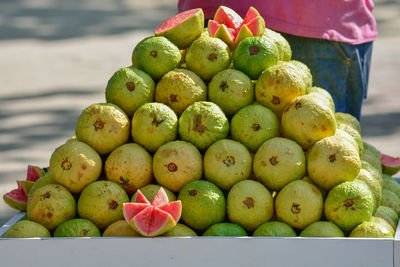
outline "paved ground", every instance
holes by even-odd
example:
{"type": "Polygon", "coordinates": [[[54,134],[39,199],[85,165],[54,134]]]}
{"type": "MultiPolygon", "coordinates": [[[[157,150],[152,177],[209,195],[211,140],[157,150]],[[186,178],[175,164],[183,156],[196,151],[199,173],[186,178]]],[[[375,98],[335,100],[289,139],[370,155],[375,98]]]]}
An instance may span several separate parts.
{"type": "MultiPolygon", "coordinates": [[[[46,166],[53,150],[74,134],[74,127],[81,110],[90,104],[104,101],[104,90],[108,79],[118,68],[130,65],[131,52],[138,41],[151,34],[153,30],[162,20],[176,13],[176,1],[168,0],[161,1],[119,0],[110,1],[104,0],[1,0],[0,6],[0,196],[16,186],[15,179],[25,179],[26,165],[31,164],[46,166]]],[[[374,46],[368,99],[364,103],[362,120],[363,138],[381,150],[390,154],[400,156],[400,106],[398,102],[400,97],[400,51],[398,47],[400,43],[400,5],[398,1],[378,0],[376,4],[375,14],[377,18],[380,34],[374,46]]],[[[17,212],[8,207],[0,199],[0,225],[17,212]]]]}

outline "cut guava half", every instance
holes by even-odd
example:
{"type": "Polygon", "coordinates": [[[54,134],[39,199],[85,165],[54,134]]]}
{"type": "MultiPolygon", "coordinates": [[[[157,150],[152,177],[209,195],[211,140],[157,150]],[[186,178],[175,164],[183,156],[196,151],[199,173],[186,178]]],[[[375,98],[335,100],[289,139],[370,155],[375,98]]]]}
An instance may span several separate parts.
{"type": "Polygon", "coordinates": [[[387,174],[391,176],[397,173],[400,169],[400,157],[394,157],[381,153],[381,159],[382,169],[383,173],[387,174]]]}

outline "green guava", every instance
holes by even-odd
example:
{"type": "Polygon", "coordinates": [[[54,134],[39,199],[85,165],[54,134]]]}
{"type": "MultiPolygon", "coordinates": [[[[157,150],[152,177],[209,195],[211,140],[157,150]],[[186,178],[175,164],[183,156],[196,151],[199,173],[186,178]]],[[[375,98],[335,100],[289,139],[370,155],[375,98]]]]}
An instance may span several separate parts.
{"type": "Polygon", "coordinates": [[[204,14],[202,8],[198,8],[194,9],[188,10],[179,13],[172,17],[164,21],[156,28],[155,33],[156,36],[164,36],[172,41],[181,49],[187,48],[190,44],[200,36],[203,30],[204,26],[204,14]]]}
{"type": "Polygon", "coordinates": [[[360,136],[359,132],[349,125],[341,123],[338,123],[337,125],[337,129],[340,129],[344,131],[350,135],[356,141],[358,148],[359,154],[361,155],[363,151],[364,147],[361,135],[360,136]]]}
{"type": "Polygon", "coordinates": [[[161,80],[157,84],[155,92],[155,101],[166,104],[174,110],[176,114],[180,115],[186,108],[192,104],[197,101],[205,101],[207,98],[207,87],[200,77],[192,71],[185,69],[174,69],[163,76],[161,80]]]}
{"type": "Polygon", "coordinates": [[[257,101],[261,104],[269,108],[280,118],[284,109],[285,109],[286,105],[297,97],[306,94],[306,84],[300,71],[292,64],[288,62],[280,62],[277,64],[267,69],[262,73],[257,81],[255,89],[255,96],[257,101]]]}
{"type": "Polygon", "coordinates": [[[49,184],[57,184],[57,183],[52,177],[51,173],[49,172],[47,172],[47,173],[40,177],[32,186],[28,193],[28,198],[30,198],[33,193],[38,189],[43,186],[49,184]]]}
{"type": "Polygon", "coordinates": [[[369,144],[364,141],[363,144],[363,151],[360,156],[362,161],[363,160],[366,161],[382,173],[382,169],[381,160],[380,151],[376,149],[373,145],[369,144]]]}
{"type": "Polygon", "coordinates": [[[288,61],[291,59],[292,55],[292,51],[290,46],[287,40],[279,33],[270,29],[266,28],[265,28],[263,36],[268,39],[268,38],[274,43],[277,48],[279,53],[278,60],[281,61],[288,61]]]}
{"type": "Polygon", "coordinates": [[[99,230],[95,224],[94,224],[90,221],[86,219],[79,218],[75,218],[67,221],[59,225],[54,232],[53,236],[56,237],[100,237],[101,235],[99,230]]]}
{"type": "Polygon", "coordinates": [[[332,188],[328,194],[324,204],[324,211],[326,219],[333,222],[345,231],[349,231],[359,224],[370,219],[373,214],[374,208],[374,197],[372,192],[366,183],[360,180],[356,180],[352,181],[346,181],[332,188]]]}
{"type": "Polygon", "coordinates": [[[365,160],[361,160],[361,168],[364,169],[370,173],[373,178],[379,182],[382,187],[383,185],[383,177],[382,170],[380,169],[378,169],[366,161],[365,160]]]}
{"type": "Polygon", "coordinates": [[[146,103],[137,109],[132,119],[132,125],[131,132],[134,142],[138,143],[151,152],[155,152],[161,145],[176,139],[178,128],[178,118],[171,108],[161,103],[146,103]]]}
{"type": "Polygon", "coordinates": [[[76,136],[78,140],[87,143],[101,155],[107,154],[117,147],[127,142],[129,138],[131,129],[130,120],[126,114],[116,105],[109,103],[99,103],[97,104],[93,104],[84,109],[78,119],[75,130],[76,136]]]}
{"type": "Polygon", "coordinates": [[[224,221],[226,212],[226,201],[223,192],[215,185],[207,181],[199,180],[201,181],[194,181],[187,184],[180,190],[178,198],[182,203],[182,213],[181,218],[185,224],[197,231],[204,231],[212,225],[224,221]]]}
{"type": "Polygon", "coordinates": [[[277,194],[275,201],[275,210],[278,220],[286,222],[294,228],[303,229],[312,223],[321,219],[323,208],[323,199],[321,193],[316,186],[301,180],[297,180],[289,183],[277,194]]]}
{"type": "Polygon", "coordinates": [[[27,209],[27,213],[28,219],[37,222],[41,224],[51,231],[58,227],[62,223],[75,217],[76,213],[76,203],[73,196],[64,186],[56,184],[48,184],[37,189],[28,200],[27,209]]]}
{"type": "Polygon", "coordinates": [[[276,221],[271,221],[260,225],[261,226],[257,227],[253,233],[253,236],[262,236],[281,237],[295,237],[296,233],[294,229],[288,224],[284,222],[276,221]]]}
{"type": "Polygon", "coordinates": [[[109,225],[104,231],[102,236],[105,237],[141,237],[141,235],[135,231],[133,229],[125,220],[119,220],[109,225]]]}
{"type": "Polygon", "coordinates": [[[382,189],[386,189],[393,192],[394,193],[400,198],[400,184],[395,180],[391,178],[390,179],[384,178],[383,181],[383,185],[382,189]]]}
{"type": "Polygon", "coordinates": [[[379,207],[382,200],[382,188],[378,181],[373,178],[369,172],[363,169],[362,168],[355,179],[358,179],[363,181],[368,185],[372,192],[374,196],[375,202],[374,211],[373,213],[375,214],[376,209],[379,207]]]}
{"type": "Polygon", "coordinates": [[[245,180],[237,183],[232,187],[228,194],[227,201],[227,214],[230,222],[240,224],[246,231],[251,232],[257,228],[260,225],[270,220],[274,213],[274,208],[273,199],[269,191],[260,182],[249,180],[245,180]]]}
{"type": "Polygon", "coordinates": [[[314,97],[316,97],[325,102],[326,105],[335,113],[335,117],[336,117],[334,101],[333,101],[332,97],[328,91],[322,88],[313,86],[314,87],[308,88],[307,94],[309,94],[313,96],[314,97]]]}
{"type": "Polygon", "coordinates": [[[353,147],[358,151],[359,151],[359,147],[357,143],[353,137],[348,133],[342,129],[338,128],[337,128],[335,132],[335,136],[336,136],[340,139],[342,139],[352,144],[353,147]]]}
{"type": "Polygon", "coordinates": [[[130,117],[132,117],[137,108],[138,108],[145,103],[152,102],[154,97],[155,83],[149,75],[142,71],[132,66],[128,67],[122,68],[115,72],[108,82],[105,93],[106,102],[114,104],[118,106],[130,117]]]}
{"type": "Polygon", "coordinates": [[[252,169],[252,159],[250,154],[246,147],[237,141],[226,139],[222,139],[211,145],[206,151],[204,155],[204,175],[207,180],[213,183],[223,190],[228,191],[236,182],[244,180],[250,176],[252,169]]]}
{"type": "Polygon", "coordinates": [[[275,191],[281,190],[285,185],[294,180],[301,179],[304,177],[306,170],[306,157],[301,147],[295,142],[289,139],[280,137],[276,137],[265,141],[257,151],[254,157],[253,166],[253,170],[257,179],[261,182],[268,188],[275,191]]]}
{"type": "Polygon", "coordinates": [[[355,227],[351,232],[349,236],[349,237],[368,238],[394,238],[395,232],[391,225],[383,219],[378,217],[372,217],[370,221],[365,221],[355,227]]]}
{"type": "Polygon", "coordinates": [[[138,189],[150,183],[151,183],[153,177],[152,168],[152,156],[142,147],[135,143],[128,143],[118,147],[110,153],[105,162],[104,172],[107,180],[113,181],[117,183],[130,195],[131,195],[138,189]]]}
{"type": "Polygon", "coordinates": [[[361,168],[361,161],[357,150],[348,142],[335,136],[331,136],[322,139],[316,142],[311,148],[308,153],[307,160],[307,170],[309,176],[315,184],[327,190],[331,189],[334,186],[344,181],[350,181],[354,180],[361,168]]]}
{"type": "Polygon", "coordinates": [[[240,142],[246,146],[251,152],[256,152],[261,145],[267,140],[271,138],[276,137],[280,135],[280,124],[275,114],[269,109],[261,105],[257,104],[253,104],[245,107],[238,111],[233,117],[231,121],[231,134],[233,139],[240,142]]]}
{"type": "Polygon", "coordinates": [[[338,124],[345,124],[352,127],[354,129],[361,135],[361,129],[360,122],[352,115],[348,113],[338,112],[336,112],[335,115],[336,120],[338,124]]]}
{"type": "Polygon", "coordinates": [[[37,238],[43,237],[41,238],[51,237],[51,235],[48,229],[42,225],[38,223],[32,221],[26,220],[21,220],[10,227],[1,238],[31,238],[35,237],[37,238]]]}
{"type": "Polygon", "coordinates": [[[195,180],[199,180],[202,176],[203,170],[203,163],[201,154],[195,146],[190,143],[183,141],[171,141],[159,147],[159,148],[153,157],[153,171],[156,182],[174,192],[179,192],[184,185],[195,180]]]}
{"type": "Polygon", "coordinates": [[[181,223],[177,223],[175,227],[170,230],[162,235],[163,236],[197,236],[197,233],[187,226],[181,223]]]}
{"type": "Polygon", "coordinates": [[[252,80],[257,80],[262,72],[266,69],[278,63],[279,52],[273,41],[271,39],[261,36],[255,36],[246,38],[240,42],[236,49],[234,53],[233,59],[233,63],[236,69],[240,70],[247,74],[252,80]]]}
{"type": "Polygon", "coordinates": [[[121,186],[114,182],[110,181],[96,181],[85,187],[80,196],[77,205],[78,215],[93,222],[98,228],[102,230],[115,221],[123,219],[122,204],[129,201],[128,195],[121,186]]]}
{"type": "Polygon", "coordinates": [[[386,189],[383,189],[382,192],[382,198],[381,205],[389,207],[392,209],[400,216],[400,198],[394,193],[393,192],[386,189]]]}
{"type": "Polygon", "coordinates": [[[336,225],[333,222],[329,221],[318,221],[311,224],[304,229],[300,234],[301,237],[345,237],[345,236],[342,230],[336,225]]]}
{"type": "Polygon", "coordinates": [[[97,180],[101,174],[102,168],[102,160],[96,151],[91,147],[85,143],[78,141],[69,141],[57,148],[51,155],[50,162],[51,176],[53,180],[69,189],[73,193],[80,193],[85,186],[97,180]]]}
{"type": "MultiPolygon", "coordinates": [[[[168,199],[168,202],[171,202],[176,200],[176,197],[174,193],[168,189],[159,185],[153,184],[149,184],[140,188],[140,192],[144,195],[149,202],[152,202],[154,198],[160,189],[160,188],[164,188],[163,189],[167,195],[168,199]]],[[[135,202],[135,201],[137,194],[137,190],[133,195],[131,199],[131,202],[135,202]]]]}
{"type": "Polygon", "coordinates": [[[289,63],[294,65],[300,72],[302,76],[307,88],[307,93],[312,86],[312,75],[310,70],[307,66],[307,65],[300,61],[296,60],[290,60],[289,63]]]}
{"type": "Polygon", "coordinates": [[[204,80],[208,81],[217,73],[223,70],[228,68],[231,62],[231,54],[228,45],[221,40],[217,38],[204,36],[195,40],[190,46],[187,51],[185,61],[186,59],[186,65],[188,69],[194,72],[198,75],[204,80]]]}
{"type": "Polygon", "coordinates": [[[238,70],[232,69],[226,69],[216,74],[211,80],[208,86],[208,97],[210,101],[218,105],[224,112],[228,117],[233,115],[242,108],[247,106],[253,103],[254,99],[254,86],[251,80],[247,75],[242,72],[238,70]]]}
{"type": "Polygon", "coordinates": [[[399,217],[398,215],[392,208],[385,206],[379,206],[374,216],[377,217],[379,217],[385,220],[391,225],[394,230],[396,230],[399,221],[399,217]]]}
{"type": "Polygon", "coordinates": [[[248,235],[244,228],[237,224],[224,222],[226,223],[217,223],[209,227],[203,234],[203,236],[246,236],[248,235]]]}
{"type": "Polygon", "coordinates": [[[283,111],[281,121],[282,129],[286,136],[300,144],[304,149],[308,149],[317,141],[335,134],[336,128],[336,123],[334,114],[329,107],[326,106],[319,98],[315,98],[311,95],[304,95],[296,98],[287,105],[283,111]]]}
{"type": "Polygon", "coordinates": [[[214,103],[205,101],[200,101],[192,104],[184,111],[180,117],[178,126],[179,130],[179,134],[183,141],[187,141],[195,145],[198,149],[203,151],[216,141],[222,139],[226,138],[229,132],[229,122],[222,110],[214,103]]]}
{"type": "Polygon", "coordinates": [[[133,56],[136,58],[131,60],[136,64],[138,68],[150,75],[153,79],[158,80],[166,73],[174,69],[179,67],[181,63],[181,54],[179,49],[176,45],[166,38],[162,36],[154,36],[145,39],[138,43],[134,51],[133,56]]]}

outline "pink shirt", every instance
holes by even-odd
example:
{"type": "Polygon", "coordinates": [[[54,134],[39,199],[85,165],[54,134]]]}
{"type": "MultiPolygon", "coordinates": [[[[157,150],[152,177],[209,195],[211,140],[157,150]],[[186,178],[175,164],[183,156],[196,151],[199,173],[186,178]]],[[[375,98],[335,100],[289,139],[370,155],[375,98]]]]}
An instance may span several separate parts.
{"type": "Polygon", "coordinates": [[[253,6],[258,10],[265,20],[267,27],[274,30],[300,36],[313,38],[324,39],[352,44],[359,44],[375,40],[377,35],[377,28],[375,19],[372,14],[372,10],[374,5],[372,0],[265,0],[223,0],[217,1],[195,0],[178,0],[178,12],[199,7],[203,8],[205,14],[205,18],[213,18],[215,12],[219,5],[224,5],[233,9],[240,15],[244,17],[249,6],[253,6]]]}

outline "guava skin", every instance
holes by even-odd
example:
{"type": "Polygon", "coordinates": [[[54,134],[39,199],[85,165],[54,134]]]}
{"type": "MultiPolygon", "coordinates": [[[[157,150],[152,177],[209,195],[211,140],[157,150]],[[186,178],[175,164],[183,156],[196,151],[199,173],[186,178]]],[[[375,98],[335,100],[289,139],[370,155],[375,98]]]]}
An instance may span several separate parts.
{"type": "Polygon", "coordinates": [[[37,222],[41,224],[51,231],[57,228],[62,223],[68,220],[75,218],[76,214],[76,204],[75,199],[69,191],[64,186],[56,184],[48,184],[37,189],[28,200],[27,211],[28,219],[37,222]]]}
{"type": "Polygon", "coordinates": [[[351,181],[355,179],[361,168],[361,161],[357,150],[349,143],[343,139],[341,139],[336,136],[330,136],[332,137],[327,137],[320,140],[315,143],[308,152],[307,161],[307,168],[308,174],[312,181],[318,186],[327,190],[340,183],[346,181],[351,181]]]}
{"type": "Polygon", "coordinates": [[[152,78],[144,72],[132,66],[128,67],[122,68],[115,72],[108,82],[105,92],[106,101],[118,106],[130,117],[132,117],[137,108],[146,103],[153,101],[155,89],[155,84],[152,78]]]}
{"type": "Polygon", "coordinates": [[[274,211],[274,206],[272,197],[269,191],[259,182],[249,180],[245,180],[237,183],[232,187],[228,194],[227,201],[227,214],[230,222],[239,224],[246,230],[250,232],[254,231],[258,226],[268,221],[272,218],[274,211]]]}
{"type": "Polygon", "coordinates": [[[67,221],[59,225],[54,232],[53,236],[56,237],[100,237],[101,235],[99,229],[90,221],[86,219],[79,218],[75,218],[67,221]]]}
{"type": "Polygon", "coordinates": [[[336,122],[334,114],[330,108],[317,98],[315,98],[311,95],[306,95],[295,98],[293,101],[289,102],[283,111],[281,121],[282,129],[286,136],[300,144],[304,149],[308,149],[317,141],[325,137],[334,136],[336,129],[336,122]]]}
{"type": "Polygon", "coordinates": [[[254,99],[254,86],[251,80],[247,75],[242,72],[238,70],[232,69],[226,69],[216,74],[211,80],[208,86],[208,96],[210,101],[218,105],[224,112],[228,116],[233,116],[236,112],[245,107],[253,103],[254,99]]]}
{"type": "Polygon", "coordinates": [[[296,233],[294,229],[288,224],[284,222],[278,221],[271,221],[265,223],[261,225],[253,232],[253,236],[264,236],[283,237],[295,237],[296,233]]]}
{"type": "Polygon", "coordinates": [[[395,232],[391,225],[383,219],[378,217],[371,217],[370,221],[365,221],[355,227],[351,232],[349,236],[349,237],[368,238],[394,238],[395,232]]]}
{"type": "MultiPolygon", "coordinates": [[[[324,101],[325,101],[326,105],[333,111],[331,112],[335,112],[335,106],[332,97],[329,92],[324,89],[319,87],[314,86],[310,88],[309,88],[307,92],[307,94],[311,94],[313,97],[317,97],[324,101]]],[[[334,117],[337,118],[336,116],[336,112],[334,117]]],[[[336,119],[337,124],[338,122],[338,120],[336,119]]]]}
{"type": "MultiPolygon", "coordinates": [[[[168,189],[159,185],[153,184],[149,184],[140,188],[140,192],[144,195],[149,202],[152,202],[154,198],[160,189],[160,188],[164,188],[163,189],[167,195],[168,199],[168,202],[171,202],[176,200],[176,197],[174,193],[168,189]]],[[[137,190],[133,195],[131,199],[131,202],[135,202],[135,201],[137,194],[137,190]]]]}
{"type": "Polygon", "coordinates": [[[10,227],[7,231],[2,237],[3,238],[22,238],[43,237],[41,238],[51,237],[51,235],[48,229],[42,225],[38,223],[32,221],[26,220],[21,220],[10,227]]]}
{"type": "Polygon", "coordinates": [[[363,169],[361,169],[359,173],[356,178],[356,179],[364,181],[368,186],[371,190],[374,196],[375,203],[374,210],[373,214],[375,214],[376,209],[380,206],[382,199],[382,188],[378,181],[373,178],[369,172],[363,169]]]}
{"type": "Polygon", "coordinates": [[[252,170],[252,159],[250,154],[246,147],[240,143],[236,141],[226,139],[222,139],[211,145],[204,154],[204,175],[207,180],[217,185],[221,189],[226,191],[230,189],[236,182],[247,179],[250,175],[252,170]]]}
{"type": "Polygon", "coordinates": [[[101,158],[95,150],[86,143],[78,141],[69,141],[56,149],[51,156],[50,160],[51,176],[54,181],[66,187],[73,193],[80,193],[85,186],[95,181],[99,178],[103,166],[101,158]]]}
{"type": "Polygon", "coordinates": [[[216,223],[208,228],[203,234],[203,236],[246,236],[248,235],[246,231],[240,225],[232,223],[216,223]]]}
{"type": "Polygon", "coordinates": [[[265,38],[270,38],[271,40],[276,46],[278,50],[279,57],[278,58],[279,61],[288,61],[290,60],[292,55],[292,51],[290,46],[286,39],[279,33],[270,29],[266,28],[265,29],[263,34],[265,38]]]}
{"type": "Polygon", "coordinates": [[[105,166],[104,168],[106,179],[118,183],[130,196],[138,189],[150,183],[151,183],[153,177],[152,168],[152,156],[142,147],[135,143],[127,143],[117,148],[110,153],[105,162],[105,166]]]}
{"type": "Polygon", "coordinates": [[[356,226],[364,221],[368,221],[373,214],[374,206],[374,196],[366,183],[359,180],[350,181],[344,182],[332,188],[328,194],[324,204],[324,211],[326,219],[336,224],[344,231],[351,231],[356,226]]]}
{"type": "Polygon", "coordinates": [[[275,201],[275,209],[278,220],[286,222],[294,228],[299,229],[303,229],[312,223],[320,220],[323,210],[323,199],[321,193],[316,186],[301,180],[296,180],[286,185],[277,195],[275,201]]]}
{"type": "Polygon", "coordinates": [[[329,221],[319,221],[311,224],[303,230],[300,234],[300,236],[305,237],[345,237],[345,236],[343,232],[338,226],[333,223],[329,221]]]}
{"type": "Polygon", "coordinates": [[[146,103],[139,108],[135,113],[132,119],[131,128],[131,132],[134,142],[138,143],[151,152],[155,152],[161,145],[176,139],[178,128],[178,118],[171,108],[161,103],[146,103]]]}
{"type": "Polygon", "coordinates": [[[187,226],[181,223],[177,223],[177,225],[173,228],[167,232],[162,235],[163,236],[197,236],[197,233],[187,226]]]}
{"type": "Polygon", "coordinates": [[[102,236],[105,237],[113,237],[117,236],[124,237],[140,237],[141,235],[132,229],[132,227],[124,220],[119,220],[109,225],[104,231],[102,236]]]}
{"type": "Polygon", "coordinates": [[[136,63],[137,67],[145,72],[151,76],[154,80],[158,80],[167,72],[179,67],[181,63],[181,56],[179,48],[176,45],[166,38],[162,36],[152,36],[138,43],[135,54],[136,60],[131,60],[136,63]]]}
{"type": "Polygon", "coordinates": [[[230,128],[228,120],[222,110],[214,103],[205,101],[200,101],[192,104],[180,116],[178,124],[179,134],[182,139],[195,145],[199,150],[203,151],[216,141],[227,137],[230,128]]]}
{"type": "Polygon", "coordinates": [[[97,104],[93,104],[84,109],[78,119],[75,130],[77,140],[87,143],[101,155],[104,155],[109,153],[117,147],[127,142],[129,138],[131,129],[129,117],[116,105],[109,103],[99,103],[97,104]]]}
{"type": "Polygon", "coordinates": [[[306,157],[301,147],[294,141],[280,137],[276,137],[265,141],[257,151],[254,157],[253,168],[254,173],[258,180],[264,184],[268,188],[272,190],[279,191],[287,184],[294,180],[300,179],[304,177],[306,170],[306,157]]]}
{"type": "Polygon", "coordinates": [[[233,63],[236,69],[240,70],[247,74],[252,80],[257,80],[262,72],[270,67],[278,63],[279,52],[276,46],[271,40],[264,37],[255,36],[253,37],[248,37],[239,43],[235,51],[233,59],[233,63]]]}
{"type": "Polygon", "coordinates": [[[203,172],[203,163],[201,154],[195,146],[190,143],[183,141],[172,141],[161,146],[153,156],[153,171],[156,182],[174,192],[179,192],[184,185],[190,182],[201,179],[203,172]]]}
{"type": "Polygon", "coordinates": [[[303,79],[301,72],[292,64],[287,62],[279,62],[279,63],[263,71],[257,81],[255,89],[255,95],[257,102],[271,109],[275,113],[278,118],[281,118],[282,113],[287,104],[299,96],[305,95],[307,86],[303,79]]]}
{"type": "Polygon", "coordinates": [[[210,227],[213,224],[222,222],[225,218],[226,210],[226,201],[223,192],[215,185],[207,181],[194,181],[187,184],[180,190],[178,198],[182,203],[182,214],[181,218],[183,222],[193,229],[199,231],[203,231],[210,227]]]}
{"type": "Polygon", "coordinates": [[[197,101],[205,101],[207,98],[207,87],[201,78],[195,73],[189,70],[185,69],[175,69],[165,74],[157,84],[155,92],[155,100],[168,106],[178,115],[182,114],[185,109],[192,104],[197,101]]]}
{"type": "Polygon", "coordinates": [[[251,152],[256,152],[259,147],[267,140],[271,138],[280,136],[280,124],[278,119],[274,113],[269,109],[261,105],[257,104],[253,104],[243,108],[236,113],[233,117],[231,121],[231,131],[232,139],[240,142],[246,146],[251,152]]]}
{"type": "Polygon", "coordinates": [[[204,36],[195,40],[190,46],[187,51],[185,61],[186,59],[186,65],[188,69],[194,72],[202,78],[203,80],[208,81],[217,73],[223,70],[228,68],[231,62],[231,55],[229,47],[221,39],[210,37],[204,36]]]}
{"type": "Polygon", "coordinates": [[[381,160],[380,151],[376,149],[373,145],[369,144],[364,141],[363,142],[363,146],[364,150],[362,152],[360,156],[361,160],[368,162],[370,164],[378,170],[379,170],[382,175],[382,169],[381,160]]]}
{"type": "Polygon", "coordinates": [[[312,86],[312,75],[310,69],[305,64],[300,61],[296,60],[290,60],[288,63],[293,65],[298,69],[301,74],[306,85],[306,92],[309,92],[312,86]]]}
{"type": "Polygon", "coordinates": [[[123,219],[122,204],[129,201],[128,195],[121,186],[114,182],[110,181],[96,181],[85,187],[80,196],[78,201],[77,208],[79,216],[93,222],[100,230],[104,229],[113,222],[123,219]]]}

